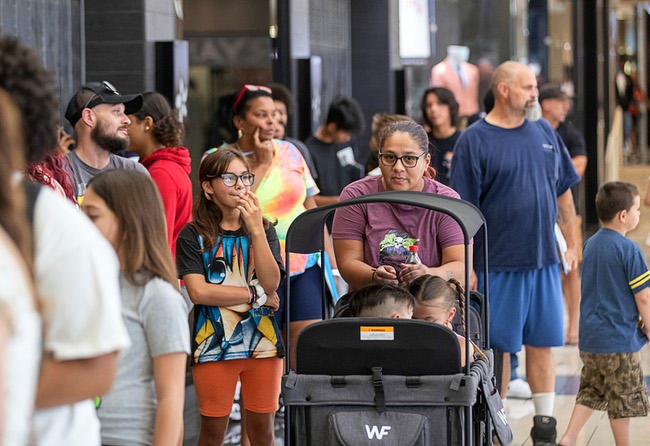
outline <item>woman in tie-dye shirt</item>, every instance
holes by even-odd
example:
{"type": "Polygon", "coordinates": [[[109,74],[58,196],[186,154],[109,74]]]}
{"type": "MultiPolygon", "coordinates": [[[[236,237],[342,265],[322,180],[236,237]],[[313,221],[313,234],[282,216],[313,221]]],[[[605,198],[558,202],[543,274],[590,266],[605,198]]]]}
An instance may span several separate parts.
{"type": "MultiPolygon", "coordinates": [[[[286,141],[274,139],[276,109],[269,87],[245,85],[235,98],[233,109],[233,122],[240,136],[236,144],[249,160],[252,171],[258,179],[252,187],[259,199],[264,216],[272,220],[277,220],[276,230],[281,244],[283,257],[286,233],[293,220],[307,209],[316,207],[314,197],[319,191],[301,154],[294,145],[286,141]]],[[[290,259],[291,291],[292,298],[290,320],[291,345],[295,347],[298,334],[304,328],[322,318],[322,299],[321,272],[317,253],[308,255],[292,254],[290,259]]],[[[284,285],[283,281],[278,292],[282,302],[279,315],[282,320],[284,285]]]]}

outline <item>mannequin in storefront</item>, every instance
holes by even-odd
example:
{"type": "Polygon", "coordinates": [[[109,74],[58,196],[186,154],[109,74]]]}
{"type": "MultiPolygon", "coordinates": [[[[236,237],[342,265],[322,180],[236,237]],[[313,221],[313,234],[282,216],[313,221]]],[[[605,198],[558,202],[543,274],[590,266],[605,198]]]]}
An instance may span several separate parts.
{"type": "Polygon", "coordinates": [[[465,46],[453,45],[447,46],[447,55],[445,59],[432,68],[431,75],[430,86],[435,87],[444,87],[452,91],[459,106],[459,115],[462,117],[469,116],[479,111],[478,91],[479,85],[479,71],[476,66],[467,62],[469,55],[469,48],[465,46]]]}

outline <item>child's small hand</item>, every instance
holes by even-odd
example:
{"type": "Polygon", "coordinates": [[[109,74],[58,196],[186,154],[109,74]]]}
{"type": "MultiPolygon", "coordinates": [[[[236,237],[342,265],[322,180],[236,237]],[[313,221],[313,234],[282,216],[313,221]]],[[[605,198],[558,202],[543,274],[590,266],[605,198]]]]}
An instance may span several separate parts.
{"type": "Polygon", "coordinates": [[[250,232],[253,233],[260,230],[263,231],[263,220],[258,198],[256,196],[252,191],[248,190],[240,196],[240,200],[237,207],[240,210],[241,216],[247,227],[250,232]]]}

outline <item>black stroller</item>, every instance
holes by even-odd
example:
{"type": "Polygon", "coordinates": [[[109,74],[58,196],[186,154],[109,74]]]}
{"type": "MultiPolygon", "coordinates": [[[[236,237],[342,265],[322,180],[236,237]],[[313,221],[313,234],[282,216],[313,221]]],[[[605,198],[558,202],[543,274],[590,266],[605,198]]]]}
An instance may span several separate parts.
{"type": "MultiPolygon", "coordinates": [[[[469,349],[465,352],[467,366],[461,368],[459,343],[455,333],[443,326],[415,320],[348,318],[325,320],[307,327],[300,335],[296,348],[296,371],[290,369],[290,345],[286,346],[287,373],[282,380],[282,395],[285,407],[285,445],[470,445],[491,445],[493,426],[502,444],[508,444],[513,439],[498,394],[494,388],[492,356],[489,346],[487,288],[486,282],[486,296],[471,296],[466,290],[466,302],[477,302],[482,326],[475,339],[481,339],[479,346],[486,352],[488,359],[479,358],[470,364],[469,349]]],[[[331,214],[339,207],[380,202],[418,206],[450,215],[460,226],[464,236],[466,265],[470,255],[470,241],[483,226],[485,270],[487,271],[487,234],[484,217],[476,207],[462,200],[420,192],[394,191],[368,195],[309,210],[299,216],[290,227],[286,237],[287,271],[290,253],[324,252],[323,226],[331,214]]],[[[291,300],[289,281],[287,276],[285,317],[288,321],[291,300]]],[[[470,319],[473,311],[465,311],[465,327],[476,326],[470,319]]],[[[330,314],[329,303],[323,301],[323,320],[330,314]]],[[[470,270],[466,268],[465,283],[469,283],[470,270]]],[[[286,337],[290,340],[288,323],[286,337]]]]}

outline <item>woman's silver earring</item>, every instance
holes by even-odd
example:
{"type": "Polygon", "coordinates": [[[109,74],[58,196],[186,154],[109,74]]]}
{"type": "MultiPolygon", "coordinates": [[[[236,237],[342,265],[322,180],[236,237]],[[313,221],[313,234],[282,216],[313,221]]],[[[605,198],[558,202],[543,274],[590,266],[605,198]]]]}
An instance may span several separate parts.
{"type": "Polygon", "coordinates": [[[243,134],[244,135],[242,130],[240,129],[238,129],[238,139],[239,139],[243,138],[243,134]]]}
{"type": "Polygon", "coordinates": [[[204,195],[206,199],[211,200],[211,195],[206,192],[208,191],[204,191],[204,195]]]}

